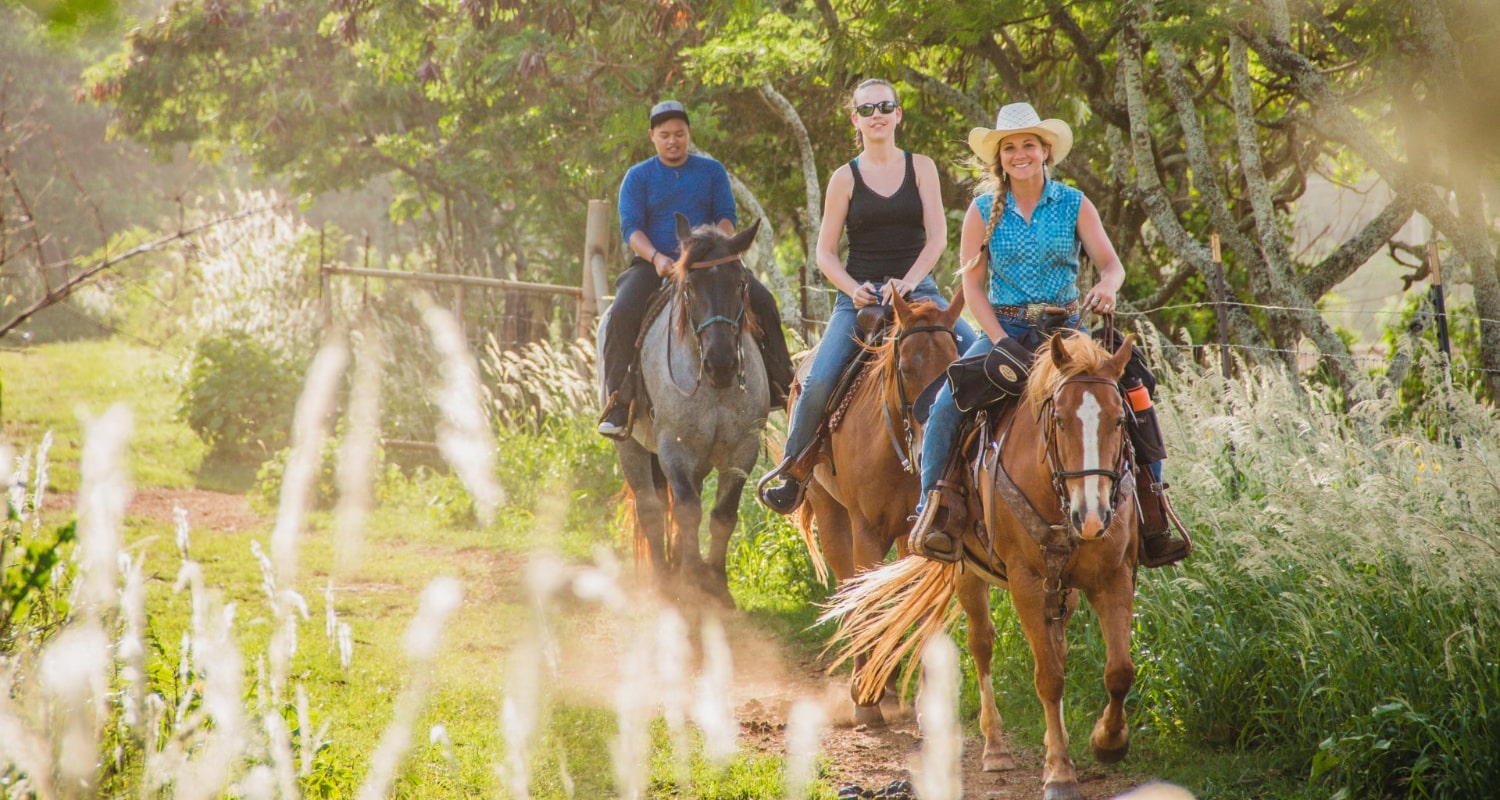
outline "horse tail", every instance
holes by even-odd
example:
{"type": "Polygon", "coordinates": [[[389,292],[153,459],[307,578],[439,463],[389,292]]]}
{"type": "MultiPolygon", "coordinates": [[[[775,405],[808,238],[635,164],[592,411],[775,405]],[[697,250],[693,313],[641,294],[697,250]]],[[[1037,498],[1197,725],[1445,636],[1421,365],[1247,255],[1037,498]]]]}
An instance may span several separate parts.
{"type": "Polygon", "coordinates": [[[627,547],[632,552],[637,574],[646,577],[651,575],[652,567],[649,544],[639,520],[635,493],[628,483],[623,484],[620,493],[617,497],[619,512],[623,517],[621,529],[622,536],[621,547],[627,547]]]}
{"type": "MultiPolygon", "coordinates": [[[[854,674],[853,691],[857,702],[863,704],[877,703],[889,678],[899,667],[908,654],[918,650],[935,634],[945,631],[957,620],[959,609],[954,602],[961,563],[946,564],[915,556],[909,556],[861,573],[846,581],[817,622],[838,621],[834,640],[844,640],[836,652],[834,667],[861,654],[869,656],[865,666],[854,674]]],[[[905,683],[909,683],[916,665],[913,658],[904,673],[905,683]]]]}
{"type": "Polygon", "coordinates": [[[829,566],[813,531],[814,515],[810,502],[805,500],[799,507],[796,524],[801,534],[817,578],[820,584],[827,585],[829,578],[829,566]]]}

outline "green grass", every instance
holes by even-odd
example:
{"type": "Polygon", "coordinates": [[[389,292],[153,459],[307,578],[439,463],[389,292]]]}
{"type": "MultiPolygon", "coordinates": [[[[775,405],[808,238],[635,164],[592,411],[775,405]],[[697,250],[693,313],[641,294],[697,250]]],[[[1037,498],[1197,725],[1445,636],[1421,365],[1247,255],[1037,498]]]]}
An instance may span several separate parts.
{"type": "MultiPolygon", "coordinates": [[[[489,528],[479,528],[454,477],[429,472],[411,479],[392,472],[381,484],[386,503],[367,519],[363,562],[356,574],[335,578],[334,608],[353,633],[353,661],[346,670],[324,629],[325,590],[333,570],[332,514],[313,513],[301,542],[296,589],[307,603],[310,618],[301,623],[287,691],[305,687],[313,732],[327,726],[326,743],[301,785],[309,797],[352,797],[414,673],[401,644],[425,585],[436,575],[452,575],[464,585],[465,602],[448,624],[441,653],[432,670],[432,689],[398,779],[397,796],[428,798],[506,795],[494,768],[504,759],[500,717],[511,648],[526,635],[536,614],[524,581],[528,553],[547,548],[576,563],[616,537],[612,498],[619,479],[612,449],[582,423],[566,420],[534,432],[506,432],[500,466],[509,501],[489,528]],[[452,748],[427,736],[436,724],[444,728],[452,748]]],[[[128,464],[136,486],[222,485],[202,464],[203,448],[171,414],[174,394],[166,380],[169,358],[113,341],[43,346],[25,354],[4,354],[6,439],[21,448],[53,429],[59,443],[52,451],[54,489],[76,490],[82,429],[70,408],[97,413],[117,401],[130,405],[137,420],[128,464]]],[[[533,796],[562,799],[566,775],[578,797],[609,797],[615,791],[609,744],[615,732],[609,687],[592,686],[557,695],[533,752],[533,796]]],[[[192,530],[190,553],[219,602],[235,608],[235,630],[244,661],[248,710],[264,703],[265,656],[277,624],[251,544],[270,552],[271,516],[264,523],[252,530],[229,533],[192,530]]],[[[183,634],[191,625],[191,599],[174,587],[181,562],[172,526],[164,520],[130,517],[125,526],[126,547],[147,574],[148,674],[171,708],[198,684],[179,680],[183,634]]],[[[681,787],[659,736],[649,784],[656,797],[751,798],[779,794],[780,766],[778,760],[744,753],[722,772],[692,757],[689,785],[681,787]]],[[[576,602],[560,609],[553,633],[565,656],[585,665],[588,658],[617,658],[588,650],[590,642],[613,643],[596,607],[576,602]]],[[[130,750],[106,785],[114,793],[133,794],[142,772],[140,753],[130,750]]],[[[772,592],[760,591],[766,603],[776,603],[772,592]]]]}
{"type": "Polygon", "coordinates": [[[35,346],[23,351],[0,351],[0,373],[4,376],[3,419],[4,439],[19,448],[35,446],[49,429],[53,434],[51,487],[64,492],[76,491],[85,420],[96,418],[117,402],[130,407],[134,421],[129,468],[138,486],[181,487],[193,486],[206,449],[188,429],[173,419],[178,395],[169,373],[177,366],[172,356],[115,341],[85,341],[35,346]]]}

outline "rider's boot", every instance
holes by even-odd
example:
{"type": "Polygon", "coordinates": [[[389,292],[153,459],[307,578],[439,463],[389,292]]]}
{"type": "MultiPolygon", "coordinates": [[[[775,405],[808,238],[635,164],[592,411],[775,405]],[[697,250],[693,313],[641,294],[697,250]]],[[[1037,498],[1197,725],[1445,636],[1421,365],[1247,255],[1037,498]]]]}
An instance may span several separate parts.
{"type": "Polygon", "coordinates": [[[777,485],[764,490],[761,494],[761,498],[765,505],[777,514],[788,515],[794,512],[801,504],[805,495],[805,482],[795,477],[788,472],[784,471],[780,474],[781,482],[777,485]]]}
{"type": "Polygon", "coordinates": [[[622,441],[630,437],[630,412],[628,402],[621,402],[619,398],[619,392],[611,393],[597,427],[598,433],[609,438],[622,441]]]}
{"type": "Polygon", "coordinates": [[[908,538],[908,545],[913,552],[935,561],[950,563],[960,560],[963,555],[962,540],[968,521],[967,490],[963,485],[947,480],[940,480],[936,487],[925,492],[919,504],[918,511],[908,538]]]}
{"type": "Polygon", "coordinates": [[[1136,486],[1136,500],[1141,512],[1140,535],[1141,541],[1140,564],[1147,567],[1163,567],[1173,565],[1187,557],[1192,551],[1192,543],[1186,532],[1182,529],[1170,504],[1166,491],[1168,484],[1154,479],[1151,469],[1140,470],[1141,479],[1136,486]],[[1180,535],[1172,535],[1174,526],[1180,535]]]}

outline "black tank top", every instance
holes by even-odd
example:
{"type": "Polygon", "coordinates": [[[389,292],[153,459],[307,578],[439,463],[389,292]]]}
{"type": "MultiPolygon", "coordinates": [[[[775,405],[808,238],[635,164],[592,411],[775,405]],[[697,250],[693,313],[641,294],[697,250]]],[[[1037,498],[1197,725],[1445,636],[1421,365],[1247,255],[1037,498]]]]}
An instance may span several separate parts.
{"type": "Polygon", "coordinates": [[[849,164],[855,182],[846,219],[846,229],[849,243],[847,269],[851,277],[860,282],[880,283],[891,277],[902,277],[907,273],[926,243],[926,236],[921,198],[917,185],[912,153],[905,152],[905,176],[898,190],[888,197],[877,194],[863,180],[856,159],[849,164]]]}

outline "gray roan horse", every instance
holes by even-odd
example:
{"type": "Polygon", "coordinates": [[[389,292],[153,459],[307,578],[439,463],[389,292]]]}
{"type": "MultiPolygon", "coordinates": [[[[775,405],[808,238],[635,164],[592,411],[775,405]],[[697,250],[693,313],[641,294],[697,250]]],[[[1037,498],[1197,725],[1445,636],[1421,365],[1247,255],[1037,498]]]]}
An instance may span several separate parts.
{"type": "Polygon", "coordinates": [[[740,257],[754,240],[760,221],[730,237],[710,225],[692,229],[679,213],[676,228],[683,252],[670,279],[670,298],[663,312],[648,322],[639,354],[642,384],[647,402],[635,421],[631,439],[616,443],[628,495],[633,495],[637,539],[645,537],[660,587],[671,596],[697,589],[732,607],[726,572],[727,545],[737,522],[743,485],[757,460],[769,407],[769,390],[761,356],[753,337],[755,321],[748,308],[750,274],[740,257]],[[701,491],[710,470],[717,471],[717,494],[710,517],[711,545],[707,563],[700,552],[699,533],[703,513],[701,491]]]}

